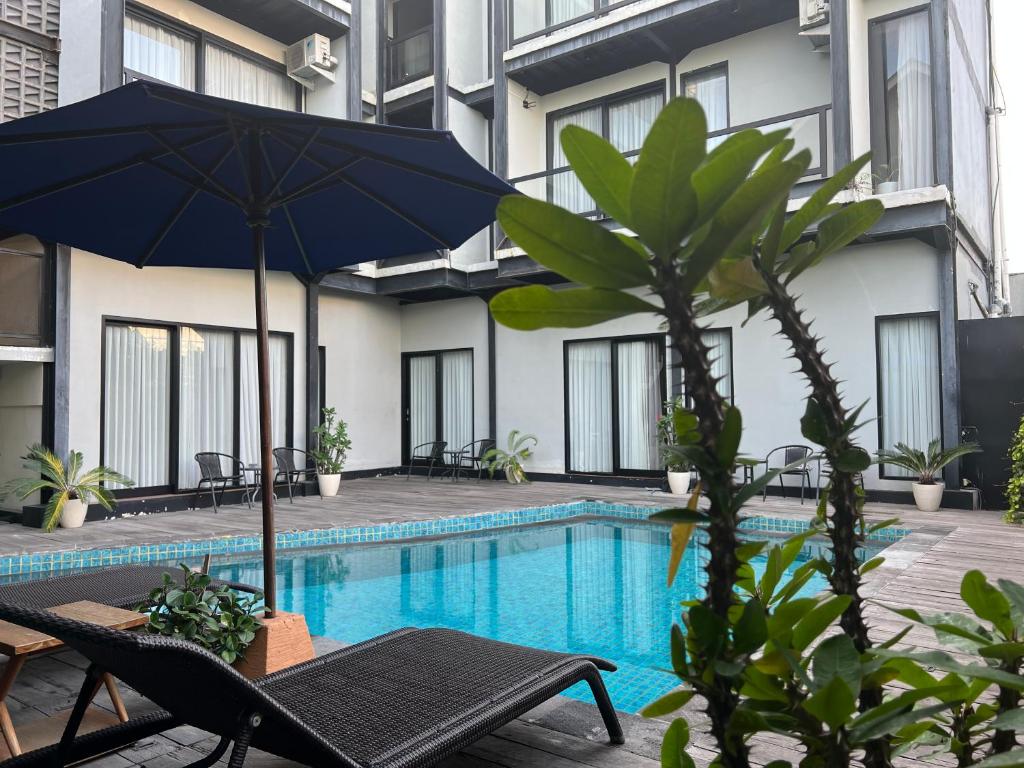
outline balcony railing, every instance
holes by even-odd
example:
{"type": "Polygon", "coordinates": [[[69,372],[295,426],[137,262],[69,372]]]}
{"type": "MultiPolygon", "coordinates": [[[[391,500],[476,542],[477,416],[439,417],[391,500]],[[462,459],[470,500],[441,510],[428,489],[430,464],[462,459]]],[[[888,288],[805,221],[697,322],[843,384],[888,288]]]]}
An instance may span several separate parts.
{"type": "MultiPolygon", "coordinates": [[[[812,160],[802,181],[809,181],[826,178],[830,175],[829,162],[829,140],[830,132],[829,119],[831,104],[806,110],[753,122],[710,133],[708,141],[709,150],[721,143],[730,135],[746,129],[755,128],[765,133],[786,128],[790,130],[790,136],[795,142],[794,152],[809,148],[812,160]]],[[[569,165],[509,179],[511,185],[524,194],[553,203],[578,214],[594,218],[604,218],[603,214],[583,187],[569,165]]],[[[633,158],[639,154],[639,149],[623,153],[624,157],[633,158]]]]}
{"type": "Polygon", "coordinates": [[[509,0],[510,46],[538,37],[543,36],[576,23],[603,15],[616,8],[630,4],[637,0],[509,0]]]}
{"type": "Polygon", "coordinates": [[[387,88],[393,88],[429,76],[433,71],[433,26],[430,25],[402,36],[389,39],[387,45],[387,88]]]}

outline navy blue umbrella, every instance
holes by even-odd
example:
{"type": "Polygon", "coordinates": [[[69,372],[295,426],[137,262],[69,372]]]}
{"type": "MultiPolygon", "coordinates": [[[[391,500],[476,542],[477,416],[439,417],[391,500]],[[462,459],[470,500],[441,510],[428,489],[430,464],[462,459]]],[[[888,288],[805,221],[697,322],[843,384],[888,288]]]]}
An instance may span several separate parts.
{"type": "Polygon", "coordinates": [[[260,107],[139,81],[73,105],[0,125],[0,231],[26,233],[141,266],[168,266],[255,269],[255,283],[266,601],[270,616],[275,608],[274,536],[265,270],[270,269],[314,276],[355,263],[457,247],[494,220],[498,199],[514,190],[467,155],[450,133],[345,121],[260,107]]]}

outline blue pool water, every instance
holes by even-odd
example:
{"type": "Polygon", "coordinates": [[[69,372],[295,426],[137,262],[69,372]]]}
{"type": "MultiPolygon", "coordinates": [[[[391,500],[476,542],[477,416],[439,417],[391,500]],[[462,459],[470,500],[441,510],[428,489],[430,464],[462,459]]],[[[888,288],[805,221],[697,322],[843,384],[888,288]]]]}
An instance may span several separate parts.
{"type": "MultiPolygon", "coordinates": [[[[668,529],[664,526],[621,520],[591,520],[503,529],[482,533],[408,542],[281,552],[278,562],[279,608],[305,614],[311,632],[350,644],[404,626],[444,626],[511,642],[562,651],[596,654],[614,661],[620,670],[605,677],[614,705],[630,713],[677,685],[674,676],[661,670],[667,666],[669,627],[679,617],[681,601],[701,597],[706,551],[702,534],[695,536],[672,588],[665,584],[669,552],[668,529]]],[[[263,583],[258,553],[215,562],[212,575],[256,584],[263,583]]],[[[803,591],[811,595],[827,586],[824,579],[815,576],[803,591]]],[[[575,686],[566,695],[591,701],[587,686],[575,686]]],[[[822,544],[810,541],[797,563],[806,561],[822,544]]],[[[752,563],[758,572],[764,567],[764,559],[752,563]]]]}

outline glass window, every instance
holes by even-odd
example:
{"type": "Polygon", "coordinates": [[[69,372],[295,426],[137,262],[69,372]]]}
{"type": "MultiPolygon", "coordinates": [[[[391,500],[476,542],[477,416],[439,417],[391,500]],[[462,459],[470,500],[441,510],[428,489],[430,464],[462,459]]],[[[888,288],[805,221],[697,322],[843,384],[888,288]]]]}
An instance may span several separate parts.
{"type": "Polygon", "coordinates": [[[258,105],[295,111],[296,107],[296,84],[282,71],[277,71],[227,49],[216,45],[207,45],[205,51],[205,92],[211,95],[258,105]]]}
{"type": "Polygon", "coordinates": [[[169,485],[169,427],[171,376],[171,331],[165,328],[110,323],[106,325],[104,336],[104,401],[102,462],[132,479],[138,488],[169,485]]]}
{"type": "Polygon", "coordinates": [[[871,24],[870,32],[870,71],[873,171],[877,183],[894,183],[899,190],[931,186],[934,182],[931,62],[929,20],[928,11],[920,11],[871,24]]]}
{"type": "MultiPolygon", "coordinates": [[[[899,441],[919,450],[925,450],[929,442],[941,436],[941,384],[938,318],[936,314],[880,318],[878,324],[878,360],[880,447],[891,450],[899,441]]],[[[883,468],[886,476],[909,477],[910,472],[890,465],[883,468]]]]}
{"type": "Polygon", "coordinates": [[[196,88],[195,66],[196,62],[194,39],[150,21],[128,14],[124,23],[124,68],[133,73],[191,90],[196,88]]]}
{"type": "Polygon", "coordinates": [[[709,133],[729,128],[728,79],[727,67],[723,65],[684,75],[681,79],[681,94],[687,98],[695,99],[705,111],[709,133]]]}
{"type": "MultiPolygon", "coordinates": [[[[570,125],[579,126],[598,134],[602,134],[602,109],[598,106],[564,113],[551,118],[551,168],[562,168],[568,164],[559,138],[563,129],[570,125]]],[[[585,213],[595,211],[597,206],[594,200],[587,192],[571,170],[566,170],[550,176],[549,201],[575,213],[585,213]]]]}
{"type": "Polygon", "coordinates": [[[663,93],[651,93],[612,103],[608,106],[608,140],[621,152],[630,152],[640,149],[663,104],[663,93]]]}
{"type": "Polygon", "coordinates": [[[179,347],[179,468],[178,487],[183,488],[195,488],[201,476],[194,457],[197,452],[217,452],[232,455],[234,451],[234,350],[235,334],[231,331],[220,331],[183,327],[180,332],[179,347]]]}
{"type": "Polygon", "coordinates": [[[466,349],[408,355],[405,374],[406,380],[405,408],[407,428],[406,455],[417,446],[437,440],[446,441],[448,450],[457,450],[474,441],[473,374],[473,351],[466,349]]]}
{"type": "Polygon", "coordinates": [[[720,395],[731,403],[733,399],[732,340],[732,329],[707,329],[702,334],[702,339],[710,351],[711,365],[711,373],[717,380],[717,387],[720,395]]]}
{"type": "MultiPolygon", "coordinates": [[[[257,346],[255,333],[243,333],[240,337],[239,392],[240,403],[239,408],[240,422],[239,457],[245,464],[257,464],[260,460],[259,408],[258,391],[257,346]]],[[[287,432],[289,402],[288,393],[288,361],[289,347],[287,337],[271,333],[269,340],[270,388],[271,417],[272,421],[271,436],[272,448],[284,447],[288,441],[287,432]]]]}
{"type": "Polygon", "coordinates": [[[612,453],[613,433],[612,402],[612,346],[610,341],[572,342],[567,348],[568,384],[567,399],[569,435],[569,471],[610,473],[614,470],[612,453]]]}

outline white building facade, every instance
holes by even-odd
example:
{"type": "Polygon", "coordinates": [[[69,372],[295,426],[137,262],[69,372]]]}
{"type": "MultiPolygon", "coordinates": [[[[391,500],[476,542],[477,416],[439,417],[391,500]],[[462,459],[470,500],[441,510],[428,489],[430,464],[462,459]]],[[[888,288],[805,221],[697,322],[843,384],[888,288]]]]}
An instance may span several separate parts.
{"type": "MultiPolygon", "coordinates": [[[[132,79],[147,78],[225,97],[342,118],[451,130],[471,155],[522,191],[594,217],[612,227],[566,168],[557,138],[561,127],[577,123],[603,134],[627,155],[637,150],[664,101],[685,94],[703,103],[715,141],[743,127],[788,127],[814,159],[795,196],[805,197],[848,160],[870,150],[875,159],[854,195],[879,195],[887,214],[863,240],[801,277],[794,286],[828,349],[851,405],[869,400],[859,441],[869,450],[939,437],[949,446],[961,439],[956,321],[1004,312],[1007,299],[991,172],[988,3],[975,0],[747,0],[413,0],[275,0],[254,4],[214,0],[63,0],[57,25],[20,37],[49,52],[53,97],[4,110],[5,119],[89,97],[132,79]],[[311,34],[325,35],[338,62],[334,83],[321,79],[311,91],[287,76],[285,50],[311,34]]],[[[665,400],[686,393],[657,317],[635,317],[579,331],[512,332],[491,322],[485,302],[507,286],[561,281],[525,256],[494,226],[456,250],[364,264],[310,284],[284,273],[270,280],[275,445],[307,446],[321,406],[334,406],[350,425],[352,473],[390,472],[406,462],[413,445],[443,439],[453,448],[520,429],[540,440],[528,468],[534,476],[657,485],[661,476],[654,422],[665,400]]],[[[137,480],[124,509],[167,508],[193,503],[194,452],[214,449],[255,462],[252,276],[246,272],[156,268],[144,270],[21,236],[0,240],[0,290],[22,309],[0,313],[0,479],[16,472],[24,445],[38,440],[85,451],[87,463],[106,462],[137,480]],[[35,286],[35,317],[26,317],[26,286],[35,286]]],[[[806,390],[772,321],[734,311],[707,320],[724,393],[745,412],[744,453],[761,458],[775,446],[805,442],[798,429],[806,390]]],[[[876,498],[904,499],[910,486],[893,468],[873,467],[864,480],[876,498]]],[[[131,226],[111,211],[111,226],[131,226]]],[[[955,466],[946,481],[960,486],[955,466]]]]}

